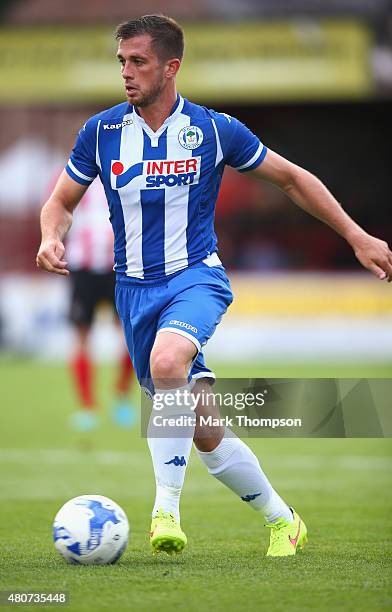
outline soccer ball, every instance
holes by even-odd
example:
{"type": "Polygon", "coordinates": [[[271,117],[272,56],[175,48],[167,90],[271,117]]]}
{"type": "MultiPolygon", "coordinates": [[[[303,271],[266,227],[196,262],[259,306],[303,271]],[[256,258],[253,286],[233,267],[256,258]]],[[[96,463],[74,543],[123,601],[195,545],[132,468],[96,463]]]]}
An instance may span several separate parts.
{"type": "Polygon", "coordinates": [[[64,504],[55,517],[53,528],[53,536],[56,549],[69,563],[90,565],[95,564],[101,565],[115,563],[123,553],[128,543],[129,525],[126,515],[119,505],[110,499],[100,495],[83,495],[74,498],[64,504]]]}

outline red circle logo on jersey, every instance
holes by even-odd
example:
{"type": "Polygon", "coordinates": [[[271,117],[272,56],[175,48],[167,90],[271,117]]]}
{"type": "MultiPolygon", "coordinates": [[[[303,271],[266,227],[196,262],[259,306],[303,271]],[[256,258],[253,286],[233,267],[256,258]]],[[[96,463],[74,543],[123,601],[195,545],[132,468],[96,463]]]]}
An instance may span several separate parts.
{"type": "Polygon", "coordinates": [[[124,167],[122,163],[120,162],[114,162],[112,165],[112,171],[114,175],[119,175],[123,173],[124,169],[124,167]]]}

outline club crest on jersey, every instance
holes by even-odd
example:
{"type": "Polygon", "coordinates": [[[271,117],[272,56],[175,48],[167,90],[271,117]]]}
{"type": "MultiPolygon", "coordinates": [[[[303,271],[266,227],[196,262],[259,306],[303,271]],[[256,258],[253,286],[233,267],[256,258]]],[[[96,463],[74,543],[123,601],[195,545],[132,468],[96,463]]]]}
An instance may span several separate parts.
{"type": "Polygon", "coordinates": [[[202,144],[204,137],[202,130],[196,126],[186,126],[180,130],[178,137],[179,143],[186,149],[194,150],[202,144]]]}
{"type": "Polygon", "coordinates": [[[200,155],[186,159],[170,160],[147,160],[132,165],[126,168],[122,162],[118,160],[112,160],[111,167],[111,185],[113,189],[119,189],[124,187],[136,178],[140,177],[137,188],[143,189],[188,186],[199,183],[201,159],[200,155]]]}

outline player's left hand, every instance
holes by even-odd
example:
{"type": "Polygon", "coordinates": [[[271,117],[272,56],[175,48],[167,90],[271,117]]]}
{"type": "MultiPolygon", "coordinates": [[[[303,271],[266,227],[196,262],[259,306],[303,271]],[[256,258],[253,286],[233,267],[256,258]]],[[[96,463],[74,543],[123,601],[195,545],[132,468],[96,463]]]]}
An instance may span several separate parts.
{"type": "Polygon", "coordinates": [[[351,241],[351,245],[357,258],[363,266],[373,273],[381,280],[387,279],[390,283],[392,280],[392,253],[388,246],[387,242],[365,233],[356,236],[354,240],[351,241]]]}

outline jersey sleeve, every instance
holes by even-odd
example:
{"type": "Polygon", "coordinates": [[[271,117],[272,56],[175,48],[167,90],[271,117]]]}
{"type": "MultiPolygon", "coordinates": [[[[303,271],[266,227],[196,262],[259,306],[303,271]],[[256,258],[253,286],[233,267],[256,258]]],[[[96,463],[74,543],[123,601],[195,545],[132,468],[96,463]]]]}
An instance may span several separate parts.
{"type": "Polygon", "coordinates": [[[74,147],[65,169],[69,176],[75,181],[83,185],[90,185],[96,177],[98,173],[98,168],[96,162],[96,122],[90,119],[80,130],[74,147]]]}
{"type": "Polygon", "coordinates": [[[252,170],[258,167],[262,162],[267,152],[267,148],[253,132],[241,122],[237,119],[228,115],[223,115],[224,119],[224,123],[220,120],[220,137],[224,162],[240,172],[244,172],[252,170]]]}

